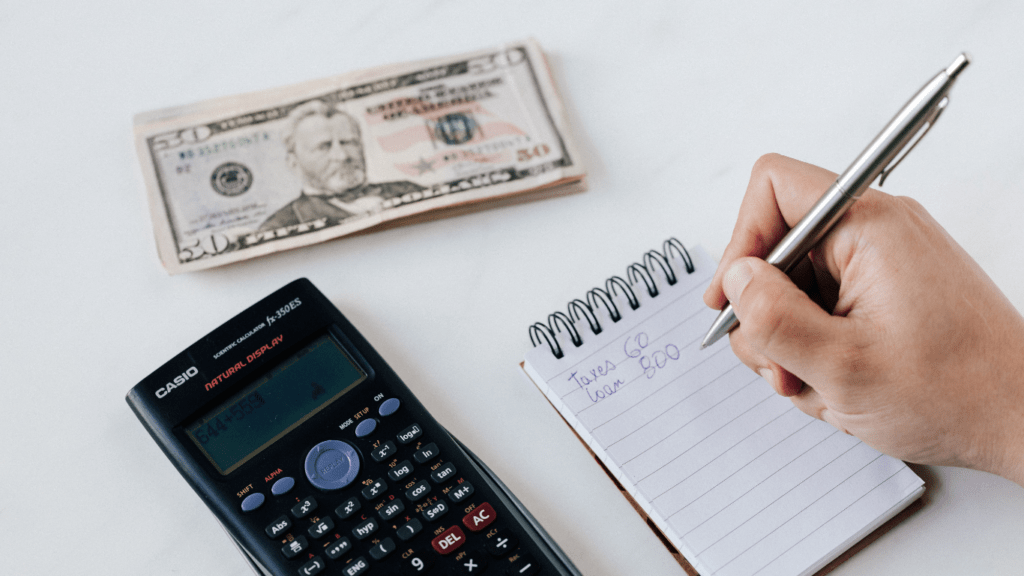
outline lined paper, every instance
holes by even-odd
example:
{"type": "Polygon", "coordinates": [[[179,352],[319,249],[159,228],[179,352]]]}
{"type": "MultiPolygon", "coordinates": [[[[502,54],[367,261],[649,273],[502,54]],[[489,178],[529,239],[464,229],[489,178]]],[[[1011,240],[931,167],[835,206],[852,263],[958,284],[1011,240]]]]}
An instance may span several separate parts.
{"type": "MultiPolygon", "coordinates": [[[[595,336],[583,321],[577,326],[585,342],[578,348],[559,338],[566,356],[556,360],[547,346],[536,347],[526,357],[523,369],[666,536],[703,576],[812,574],[923,494],[923,482],[906,465],[799,411],[736,358],[725,339],[702,351],[699,342],[717,314],[701,301],[715,268],[712,259],[700,249],[690,251],[696,268],[692,274],[681,274],[673,287],[661,276],[656,298],[635,287],[641,306],[631,311],[624,298],[617,303],[624,316],[618,323],[599,310],[602,332],[595,336]]],[[[685,271],[681,261],[673,261],[674,270],[685,271]]]]}

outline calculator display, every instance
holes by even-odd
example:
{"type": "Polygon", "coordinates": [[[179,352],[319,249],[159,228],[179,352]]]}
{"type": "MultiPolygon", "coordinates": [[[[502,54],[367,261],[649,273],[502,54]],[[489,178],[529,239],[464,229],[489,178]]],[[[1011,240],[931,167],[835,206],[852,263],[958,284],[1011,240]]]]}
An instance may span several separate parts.
{"type": "Polygon", "coordinates": [[[318,338],[236,393],[186,427],[187,434],[214,465],[221,474],[228,474],[366,379],[367,375],[330,336],[325,335],[318,338]]]}

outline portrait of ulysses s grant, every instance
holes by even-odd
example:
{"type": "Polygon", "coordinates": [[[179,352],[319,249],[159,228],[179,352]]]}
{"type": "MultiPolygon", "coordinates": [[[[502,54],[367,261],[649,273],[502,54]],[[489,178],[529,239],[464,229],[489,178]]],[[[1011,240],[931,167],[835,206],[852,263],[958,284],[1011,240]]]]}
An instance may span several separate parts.
{"type": "Polygon", "coordinates": [[[320,100],[313,100],[297,107],[288,115],[284,138],[287,153],[286,165],[300,177],[302,184],[299,196],[269,216],[259,227],[258,232],[265,232],[326,218],[328,226],[336,225],[347,219],[380,211],[384,200],[425,189],[414,183],[406,181],[366,183],[366,164],[359,125],[352,116],[320,100]]]}

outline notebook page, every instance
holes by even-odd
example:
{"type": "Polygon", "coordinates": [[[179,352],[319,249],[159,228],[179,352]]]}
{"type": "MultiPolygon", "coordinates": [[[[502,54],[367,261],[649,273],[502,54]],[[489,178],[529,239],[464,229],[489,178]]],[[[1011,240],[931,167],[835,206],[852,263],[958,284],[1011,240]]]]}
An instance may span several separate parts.
{"type": "Polygon", "coordinates": [[[736,358],[725,339],[702,351],[699,342],[717,314],[703,304],[702,295],[716,267],[701,249],[691,250],[696,271],[689,275],[678,260],[672,266],[683,273],[674,287],[661,279],[657,298],[635,287],[641,307],[631,311],[623,298],[619,305],[624,317],[617,324],[599,312],[603,331],[594,336],[583,321],[578,327],[585,342],[578,348],[560,339],[566,357],[556,360],[546,345],[529,351],[523,369],[667,537],[702,575],[811,574],[914,500],[923,490],[923,482],[904,464],[802,413],[736,358]]]}

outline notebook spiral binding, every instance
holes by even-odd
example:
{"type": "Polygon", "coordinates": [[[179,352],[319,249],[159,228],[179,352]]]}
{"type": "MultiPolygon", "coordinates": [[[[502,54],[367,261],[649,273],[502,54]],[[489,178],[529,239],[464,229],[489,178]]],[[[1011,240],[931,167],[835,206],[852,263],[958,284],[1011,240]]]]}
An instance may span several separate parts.
{"type": "Polygon", "coordinates": [[[596,335],[602,333],[602,327],[595,311],[602,305],[613,322],[618,322],[623,316],[613,298],[621,292],[632,310],[638,309],[640,304],[633,287],[641,284],[651,297],[657,297],[660,293],[653,273],[659,268],[670,286],[678,281],[670,260],[675,253],[682,260],[687,274],[695,272],[693,262],[687,250],[680,241],[673,237],[664,242],[661,251],[651,250],[645,253],[641,263],[634,263],[626,268],[628,282],[618,275],[613,275],[605,281],[604,288],[596,287],[587,292],[584,300],[574,299],[567,304],[567,312],[556,311],[548,315],[547,322],[537,322],[529,327],[530,341],[536,347],[543,342],[547,344],[555,358],[561,358],[565,355],[555,335],[564,329],[575,347],[583,345],[583,338],[574,325],[580,318],[585,318],[592,333],[596,335]]]}

